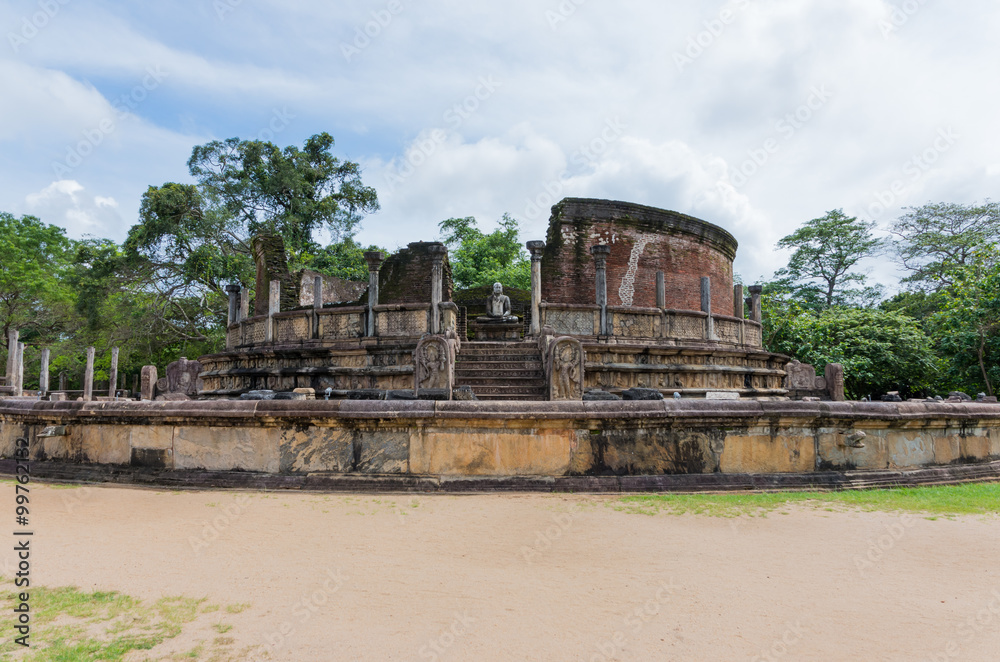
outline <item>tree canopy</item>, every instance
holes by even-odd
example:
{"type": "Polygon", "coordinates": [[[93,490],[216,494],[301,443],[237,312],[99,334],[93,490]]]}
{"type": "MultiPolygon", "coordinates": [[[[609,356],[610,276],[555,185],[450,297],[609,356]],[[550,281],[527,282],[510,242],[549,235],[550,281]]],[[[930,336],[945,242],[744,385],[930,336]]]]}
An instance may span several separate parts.
{"type": "Polygon", "coordinates": [[[509,288],[530,289],[530,259],[519,239],[520,230],[518,221],[509,215],[504,213],[497,229],[487,235],[480,230],[474,217],[456,218],[447,219],[439,224],[443,242],[450,248],[450,260],[454,281],[459,288],[467,289],[499,282],[509,288]]]}

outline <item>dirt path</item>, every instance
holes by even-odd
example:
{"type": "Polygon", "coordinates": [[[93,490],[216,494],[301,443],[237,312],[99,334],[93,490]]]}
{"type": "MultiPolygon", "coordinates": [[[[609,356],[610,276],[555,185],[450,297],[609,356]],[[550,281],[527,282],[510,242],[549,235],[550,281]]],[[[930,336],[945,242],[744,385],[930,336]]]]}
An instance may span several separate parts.
{"type": "MultiPolygon", "coordinates": [[[[148,600],[175,595],[207,598],[218,605],[250,604],[241,614],[222,611],[234,660],[316,660],[1000,660],[1000,519],[974,518],[927,520],[918,516],[802,509],[760,517],[648,516],[616,511],[604,496],[349,496],[283,493],[169,492],[114,488],[58,488],[34,486],[33,580],[48,587],[74,585],[84,590],[116,590],[148,600]]],[[[201,621],[153,651],[153,659],[187,650],[215,634],[201,621]]],[[[14,488],[6,482],[0,492],[12,505],[14,488]]],[[[4,545],[3,562],[14,564],[12,545],[4,545]]]]}

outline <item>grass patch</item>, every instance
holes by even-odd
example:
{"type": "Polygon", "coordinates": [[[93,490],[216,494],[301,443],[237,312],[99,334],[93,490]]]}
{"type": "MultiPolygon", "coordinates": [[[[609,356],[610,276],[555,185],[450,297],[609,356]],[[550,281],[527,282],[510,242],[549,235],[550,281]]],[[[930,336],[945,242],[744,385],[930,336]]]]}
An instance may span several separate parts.
{"type": "Polygon", "coordinates": [[[831,511],[852,509],[866,511],[908,512],[939,516],[974,515],[1000,515],[1000,483],[971,483],[953,486],[927,487],[835,492],[732,493],[722,494],[672,494],[628,496],[609,502],[616,510],[634,514],[655,515],[659,514],[680,515],[689,514],[719,517],[762,516],[789,505],[800,505],[831,511]]]}
{"type": "Polygon", "coordinates": [[[243,612],[247,610],[251,605],[248,603],[240,603],[236,604],[227,605],[225,609],[228,613],[233,614],[238,614],[243,612]]]}
{"type": "MultiPolygon", "coordinates": [[[[116,592],[85,592],[73,587],[51,588],[33,586],[29,590],[33,615],[30,652],[20,659],[29,662],[54,661],[119,661],[132,651],[149,650],[181,633],[183,626],[197,618],[200,606],[205,600],[177,597],[164,598],[150,605],[138,599],[116,592]]],[[[0,623],[4,632],[14,633],[14,622],[10,615],[18,592],[9,581],[4,580],[0,589],[2,616],[0,623]]],[[[0,653],[25,650],[9,637],[0,644],[0,653]]]]}

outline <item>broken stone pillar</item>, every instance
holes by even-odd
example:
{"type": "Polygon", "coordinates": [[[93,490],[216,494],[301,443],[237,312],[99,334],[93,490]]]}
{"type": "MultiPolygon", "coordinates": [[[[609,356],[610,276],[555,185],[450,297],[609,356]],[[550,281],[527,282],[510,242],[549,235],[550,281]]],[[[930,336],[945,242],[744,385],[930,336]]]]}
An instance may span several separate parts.
{"type": "Polygon", "coordinates": [[[228,317],[227,326],[231,326],[239,321],[239,298],[241,287],[236,284],[230,284],[226,286],[225,290],[228,295],[228,317]]]}
{"type": "Polygon", "coordinates": [[[666,309],[665,277],[663,271],[656,271],[656,306],[661,309],[666,309]]]}
{"type": "Polygon", "coordinates": [[[144,401],[151,401],[155,398],[156,392],[156,386],[158,379],[158,374],[156,366],[149,365],[143,367],[141,371],[140,399],[144,401]]]}
{"type": "Polygon", "coordinates": [[[244,321],[250,317],[250,291],[248,287],[241,287],[239,322],[244,321]]]}
{"type": "Polygon", "coordinates": [[[118,369],[119,351],[119,347],[113,347],[111,351],[111,362],[109,374],[109,390],[108,395],[111,400],[115,399],[117,388],[118,369]]]}
{"type": "Polygon", "coordinates": [[[442,301],[443,285],[443,267],[444,259],[447,254],[447,248],[443,245],[431,245],[428,249],[432,262],[431,285],[431,307],[430,334],[441,334],[440,315],[440,305],[442,301]]]}
{"type": "Polygon", "coordinates": [[[741,319],[745,319],[744,294],[744,287],[742,284],[734,285],[734,317],[741,319]]]}
{"type": "Polygon", "coordinates": [[[88,347],[84,379],[83,398],[84,402],[93,400],[94,363],[95,357],[95,347],[88,347]]]}
{"type": "Polygon", "coordinates": [[[537,338],[540,334],[541,324],[540,314],[541,290],[541,263],[543,254],[546,244],[542,241],[528,241],[526,246],[530,253],[531,257],[531,318],[530,335],[537,338]]]}
{"type": "Polygon", "coordinates": [[[313,306],[314,310],[319,310],[323,308],[324,300],[323,288],[324,282],[322,276],[318,275],[314,277],[313,288],[313,306]]]}
{"type": "Polygon", "coordinates": [[[251,245],[256,265],[256,281],[255,316],[261,317],[268,314],[270,303],[267,297],[270,281],[281,281],[281,298],[280,309],[291,310],[299,306],[301,278],[289,273],[284,242],[280,236],[261,235],[253,238],[251,245]]]}
{"type": "Polygon", "coordinates": [[[19,396],[23,395],[24,355],[24,351],[25,347],[24,343],[18,342],[16,345],[16,364],[15,371],[14,394],[15,396],[19,396]]]}
{"type": "Polygon", "coordinates": [[[68,387],[68,381],[66,371],[59,372],[59,391],[66,391],[68,387]]]}
{"type": "Polygon", "coordinates": [[[269,300],[267,314],[268,318],[266,323],[265,340],[269,342],[274,341],[274,323],[273,316],[280,312],[281,280],[272,280],[269,284],[269,300]]]}
{"type": "Polygon", "coordinates": [[[607,311],[607,276],[606,271],[607,259],[610,254],[610,247],[606,245],[593,245],[591,251],[595,260],[595,270],[596,276],[595,280],[596,300],[596,304],[601,307],[600,318],[600,335],[609,335],[607,311]]]}
{"type": "Polygon", "coordinates": [[[378,305],[379,301],[379,271],[385,259],[385,255],[379,251],[364,252],[365,259],[368,265],[369,273],[367,331],[366,335],[373,338],[376,334],[375,315],[374,307],[378,305]]]}
{"type": "Polygon", "coordinates": [[[6,382],[8,386],[13,386],[15,381],[16,371],[17,347],[19,339],[19,331],[12,329],[8,331],[8,351],[5,375],[6,377],[6,382]]]}
{"type": "Polygon", "coordinates": [[[48,394],[49,388],[49,374],[50,352],[50,348],[44,348],[41,352],[41,361],[39,377],[39,390],[42,395],[48,394]]]}
{"type": "Polygon", "coordinates": [[[846,401],[844,381],[844,369],[842,364],[834,363],[827,363],[825,370],[825,376],[826,386],[832,401],[846,401]]]}
{"type": "Polygon", "coordinates": [[[711,279],[708,277],[701,277],[701,308],[703,312],[707,314],[705,326],[705,336],[707,340],[717,340],[714,331],[714,320],[712,315],[711,298],[711,279]]]}
{"type": "Polygon", "coordinates": [[[750,319],[755,322],[762,323],[762,313],[761,302],[762,286],[758,285],[754,285],[749,287],[751,303],[750,319]]]}

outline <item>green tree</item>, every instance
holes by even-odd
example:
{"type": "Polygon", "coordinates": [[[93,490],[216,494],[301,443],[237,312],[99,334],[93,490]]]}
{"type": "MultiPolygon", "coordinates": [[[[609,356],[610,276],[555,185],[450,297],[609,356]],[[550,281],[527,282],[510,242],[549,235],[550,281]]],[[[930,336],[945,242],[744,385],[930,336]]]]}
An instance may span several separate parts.
{"type": "Polygon", "coordinates": [[[508,214],[504,214],[496,230],[488,234],[480,230],[474,217],[448,219],[439,223],[443,242],[451,249],[449,258],[455,283],[459,288],[466,289],[500,282],[507,287],[522,289],[530,289],[530,258],[519,240],[520,230],[518,221],[508,214]]]}
{"type": "Polygon", "coordinates": [[[302,266],[327,275],[354,281],[367,281],[369,276],[367,263],[364,257],[364,252],[379,251],[387,255],[389,251],[375,245],[363,246],[357,243],[351,236],[340,242],[324,246],[314,245],[299,257],[302,266]]]}
{"type": "Polygon", "coordinates": [[[870,304],[880,296],[880,288],[866,287],[867,276],[852,271],[861,259],[880,255],[883,242],[871,234],[876,224],[860,221],[854,217],[848,217],[840,210],[832,210],[822,217],[808,221],[793,233],[782,238],[777,244],[778,249],[795,249],[787,266],[776,272],[776,277],[797,297],[813,309],[855,303],[870,304]],[[852,284],[860,286],[860,289],[849,289],[852,284]]]}
{"type": "Polygon", "coordinates": [[[770,351],[786,354],[814,366],[821,372],[828,363],[843,363],[845,374],[845,388],[849,397],[855,399],[865,396],[877,397],[890,391],[899,391],[905,395],[925,393],[936,383],[941,365],[931,340],[914,319],[899,313],[878,310],[834,307],[818,312],[807,312],[790,319],[771,339],[768,345],[770,351]]]}
{"type": "Polygon", "coordinates": [[[20,330],[23,341],[35,337],[51,339],[72,327],[75,293],[65,280],[71,268],[73,242],[66,237],[64,229],[43,222],[34,216],[16,217],[0,211],[0,327],[5,345],[10,329],[20,330]]]}
{"type": "Polygon", "coordinates": [[[1000,252],[995,248],[988,248],[968,257],[967,264],[950,270],[941,274],[951,285],[940,292],[943,302],[940,310],[931,317],[928,325],[942,356],[947,359],[947,375],[951,387],[960,390],[983,390],[989,395],[996,395],[995,387],[1000,381],[1000,252]]]}
{"type": "Polygon", "coordinates": [[[982,204],[929,203],[920,207],[912,207],[892,225],[891,232],[899,238],[895,250],[898,261],[911,274],[903,280],[920,289],[939,290],[952,284],[954,275],[962,273],[962,268],[971,265],[975,256],[991,245],[995,244],[1000,236],[1000,204],[987,201],[982,204]]]}

